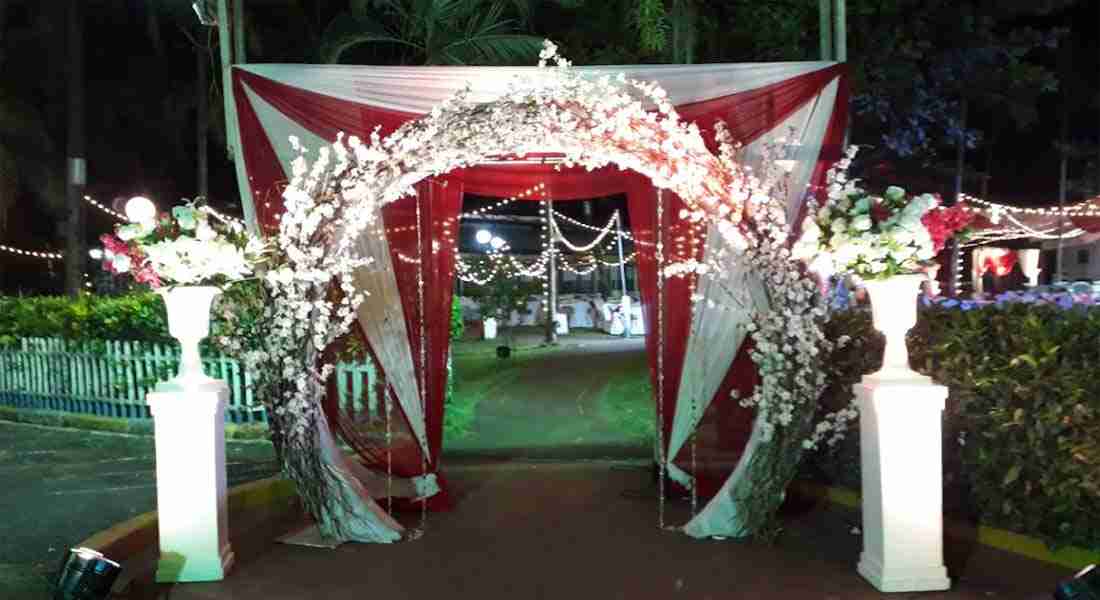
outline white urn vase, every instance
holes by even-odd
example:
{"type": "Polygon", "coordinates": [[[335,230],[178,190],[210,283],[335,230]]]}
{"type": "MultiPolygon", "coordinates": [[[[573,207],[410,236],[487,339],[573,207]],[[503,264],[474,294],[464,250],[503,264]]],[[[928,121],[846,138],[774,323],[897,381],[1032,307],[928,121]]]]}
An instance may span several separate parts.
{"type": "Polygon", "coordinates": [[[903,274],[879,280],[868,280],[863,283],[870,297],[874,327],[885,336],[886,342],[881,369],[869,376],[876,379],[887,380],[912,379],[926,379],[909,367],[906,333],[916,324],[917,314],[917,298],[921,284],[926,278],[926,274],[903,274]]]}
{"type": "Polygon", "coordinates": [[[181,356],[178,374],[173,378],[159,384],[157,389],[161,391],[178,390],[199,390],[218,385],[218,381],[204,374],[199,346],[200,342],[209,335],[210,313],[213,300],[221,292],[220,288],[213,286],[176,286],[157,290],[166,304],[169,332],[181,345],[181,356]]]}

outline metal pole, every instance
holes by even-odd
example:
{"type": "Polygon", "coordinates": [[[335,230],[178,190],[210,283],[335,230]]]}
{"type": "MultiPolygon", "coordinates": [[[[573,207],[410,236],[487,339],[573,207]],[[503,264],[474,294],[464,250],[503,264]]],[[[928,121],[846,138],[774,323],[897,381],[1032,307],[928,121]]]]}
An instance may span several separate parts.
{"type": "Polygon", "coordinates": [[[86,157],[84,54],[84,19],[82,2],[70,2],[62,9],[66,24],[67,42],[67,75],[66,86],[67,108],[66,155],[66,204],[64,272],[64,288],[67,295],[74,297],[79,294],[82,288],[84,267],[87,257],[85,246],[85,208],[83,196],[86,184],[86,157]]]}
{"type": "Polygon", "coordinates": [[[217,5],[218,14],[217,21],[222,72],[222,77],[225,124],[226,130],[226,144],[228,156],[232,161],[234,155],[235,141],[233,133],[235,129],[231,75],[232,55],[232,42],[230,14],[228,4],[229,0],[218,0],[217,5]]]}
{"type": "Polygon", "coordinates": [[[244,4],[245,0],[233,0],[233,15],[232,36],[234,45],[233,64],[243,64],[247,62],[246,57],[244,14],[244,4]]]}
{"type": "Polygon", "coordinates": [[[625,297],[628,293],[625,275],[625,267],[623,245],[622,241],[623,237],[621,223],[621,217],[620,213],[616,212],[615,216],[617,233],[617,245],[619,264],[620,277],[622,294],[625,297]]]}
{"type": "MultiPolygon", "coordinates": [[[[547,272],[549,291],[548,297],[546,333],[545,340],[547,344],[557,344],[557,338],[555,317],[557,313],[557,295],[556,234],[556,227],[550,226],[550,239],[547,272]]],[[[548,223],[552,222],[553,200],[547,199],[545,203],[546,216],[548,223]]]]}
{"type": "Polygon", "coordinates": [[[819,21],[820,53],[820,60],[825,61],[833,60],[832,25],[832,14],[831,6],[832,0],[819,0],[819,21]]]}
{"type": "Polygon", "coordinates": [[[835,0],[834,13],[835,18],[834,23],[835,27],[834,34],[835,53],[834,60],[841,63],[847,62],[846,29],[846,0],[835,0]]]}
{"type": "Polygon", "coordinates": [[[1064,280],[1064,259],[1063,254],[1064,250],[1065,210],[1068,164],[1066,149],[1063,145],[1061,154],[1060,169],[1059,194],[1059,230],[1057,244],[1056,264],[1055,275],[1055,282],[1060,282],[1064,280]]]}
{"type": "Polygon", "coordinates": [[[628,301],[628,293],[625,275],[625,265],[622,238],[621,213],[616,212],[615,216],[620,278],[622,294],[622,299],[620,305],[620,310],[623,311],[624,327],[624,337],[630,338],[631,334],[632,319],[630,314],[632,310],[632,303],[628,301]]]}

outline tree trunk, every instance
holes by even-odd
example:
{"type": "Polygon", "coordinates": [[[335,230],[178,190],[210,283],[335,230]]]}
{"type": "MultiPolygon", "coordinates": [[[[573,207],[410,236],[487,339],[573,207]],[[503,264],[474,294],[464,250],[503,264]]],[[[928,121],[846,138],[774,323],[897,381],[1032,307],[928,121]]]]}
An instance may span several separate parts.
{"type": "Polygon", "coordinates": [[[208,179],[209,94],[209,46],[205,44],[200,47],[196,48],[196,68],[197,72],[196,95],[196,101],[197,105],[196,116],[197,171],[196,194],[205,199],[209,198],[208,179]]]}
{"type": "Polygon", "coordinates": [[[76,296],[80,291],[85,261],[84,224],[84,203],[83,198],[86,178],[84,114],[84,46],[82,2],[68,2],[65,8],[68,56],[67,75],[67,189],[66,205],[67,205],[64,288],[67,295],[76,296]]]}

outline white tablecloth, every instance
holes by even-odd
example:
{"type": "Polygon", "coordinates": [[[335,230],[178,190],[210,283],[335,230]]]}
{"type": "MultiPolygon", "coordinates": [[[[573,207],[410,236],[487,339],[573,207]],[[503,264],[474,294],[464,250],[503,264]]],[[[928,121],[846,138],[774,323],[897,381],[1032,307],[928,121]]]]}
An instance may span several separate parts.
{"type": "MultiPolygon", "coordinates": [[[[567,314],[569,328],[594,328],[616,335],[621,335],[623,331],[622,319],[616,313],[620,303],[608,303],[597,296],[563,296],[559,299],[558,312],[567,314]]],[[[514,310],[508,322],[510,326],[525,325],[529,326],[544,322],[544,311],[541,298],[532,297],[527,304],[527,312],[522,314],[514,310]]],[[[631,334],[641,335],[645,333],[645,326],[641,305],[637,299],[633,299],[631,306],[631,334]]],[[[481,320],[480,307],[475,298],[463,297],[459,299],[463,310],[463,319],[470,321],[481,320]]]]}

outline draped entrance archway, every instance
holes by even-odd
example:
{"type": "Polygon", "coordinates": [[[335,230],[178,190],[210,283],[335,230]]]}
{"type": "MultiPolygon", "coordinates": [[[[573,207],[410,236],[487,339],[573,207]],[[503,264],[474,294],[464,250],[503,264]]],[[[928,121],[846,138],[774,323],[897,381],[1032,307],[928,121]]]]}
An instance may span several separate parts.
{"type": "MultiPolygon", "coordinates": [[[[415,194],[379,205],[375,224],[356,239],[357,251],[373,260],[356,278],[371,293],[358,308],[360,328],[387,379],[389,389],[414,441],[413,451],[393,464],[396,475],[412,478],[438,475],[449,313],[457,219],[463,192],[513,197],[539,183],[555,201],[625,192],[630,203],[635,238],[650,252],[639,254],[640,283],[648,322],[659,323],[663,335],[653,336],[649,348],[662,432],[661,464],[679,484],[711,494],[728,477],[733,465],[687,465],[680,450],[707,415],[727,408],[731,388],[752,389],[753,372],[735,328],[739,319],[706,304],[692,305],[695,293],[714,298],[722,292],[691,275],[667,280],[657,274],[663,262],[707,259],[722,251],[722,237],[715,227],[683,218],[686,211],[702,210],[704,197],[725,198],[734,189],[718,170],[702,189],[665,174],[653,149],[626,148],[616,162],[622,172],[606,166],[596,171],[519,161],[450,171],[415,183],[415,194]],[[649,177],[658,178],[665,192],[656,189],[649,177]]],[[[473,86],[469,99],[507,96],[507,81],[530,70],[251,65],[234,68],[233,84],[240,127],[240,179],[246,195],[246,214],[257,227],[275,227],[282,207],[277,184],[287,178],[293,150],[279,139],[295,135],[306,148],[320,148],[343,133],[369,137],[374,130],[383,135],[410,121],[467,81],[473,86]]],[[[821,184],[827,165],[839,158],[846,115],[847,93],[842,67],[827,63],[629,67],[586,70],[588,74],[621,72],[668,87],[670,101],[685,122],[692,122],[706,147],[694,149],[701,169],[714,168],[717,146],[715,122],[728,122],[732,138],[745,146],[750,165],[764,144],[781,136],[788,139],[790,172],[786,212],[795,217],[802,209],[808,187],[821,184]]],[[[376,449],[368,447],[337,410],[327,415],[369,466],[378,467],[376,449]]],[[[522,148],[488,142],[478,159],[505,159],[532,149],[540,130],[532,125],[522,148]]],[[[433,509],[449,506],[444,481],[441,490],[427,501],[433,509]]],[[[749,416],[742,416],[740,429],[724,426],[725,433],[749,438],[749,416]]],[[[715,443],[738,446],[728,435],[715,443]]]]}

